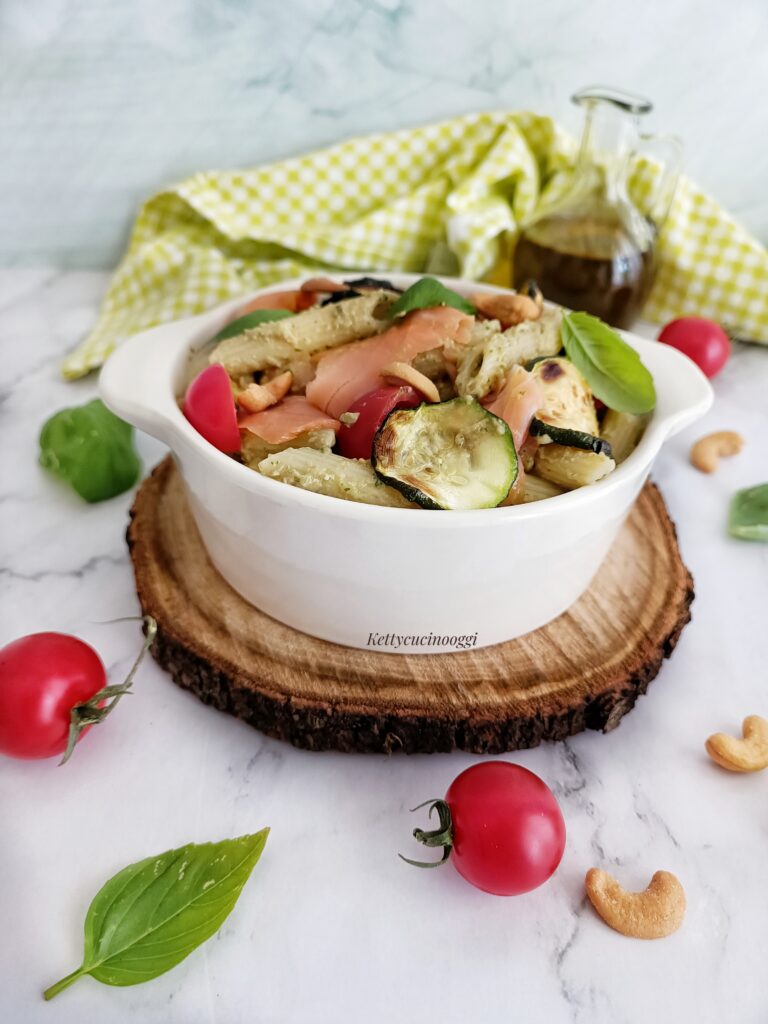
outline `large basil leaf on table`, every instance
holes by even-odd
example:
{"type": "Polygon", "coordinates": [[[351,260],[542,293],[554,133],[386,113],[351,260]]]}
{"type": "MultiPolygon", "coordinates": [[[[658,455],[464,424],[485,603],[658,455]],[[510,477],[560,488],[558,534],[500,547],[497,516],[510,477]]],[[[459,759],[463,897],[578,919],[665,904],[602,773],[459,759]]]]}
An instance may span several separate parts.
{"type": "Polygon", "coordinates": [[[742,539],[768,542],[768,482],[738,491],[732,497],[729,514],[728,528],[731,535],[742,539]]]}
{"type": "Polygon", "coordinates": [[[91,503],[106,500],[124,492],[134,485],[140,473],[141,464],[133,445],[133,428],[110,411],[100,400],[96,399],[83,405],[60,410],[46,421],[40,435],[40,464],[69,483],[83,499],[91,503]]]}
{"type": "Polygon", "coordinates": [[[142,860],[123,869],[105,884],[93,900],[86,916],[84,957],[80,967],[46,990],[44,997],[49,1000],[86,973],[103,983],[115,986],[127,986],[150,980],[171,969],[217,931],[234,906],[264,847],[269,830],[263,829],[257,833],[215,843],[191,844],[142,860]]]}

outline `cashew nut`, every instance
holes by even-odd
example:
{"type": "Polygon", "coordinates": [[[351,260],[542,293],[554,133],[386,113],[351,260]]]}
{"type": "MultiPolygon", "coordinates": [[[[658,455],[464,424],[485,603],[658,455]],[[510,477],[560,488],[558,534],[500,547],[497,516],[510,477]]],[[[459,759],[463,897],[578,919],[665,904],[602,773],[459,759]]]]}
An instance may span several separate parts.
{"type": "Polygon", "coordinates": [[[539,319],[542,309],[539,305],[535,299],[521,293],[511,294],[481,294],[472,295],[472,300],[478,311],[488,318],[498,320],[503,329],[516,325],[526,320],[535,320],[539,319]]]}
{"type": "Polygon", "coordinates": [[[686,908],[686,897],[682,886],[674,875],[665,871],[655,872],[647,889],[641,893],[628,892],[607,872],[593,867],[587,873],[585,881],[587,893],[592,904],[599,915],[610,927],[626,936],[647,939],[663,938],[675,932],[682,923],[686,908]]]}
{"type": "Polygon", "coordinates": [[[724,733],[716,733],[707,739],[705,746],[710,757],[723,768],[736,772],[755,772],[768,768],[768,720],[758,715],[751,715],[744,719],[742,728],[743,740],[724,733]]]}
{"type": "Polygon", "coordinates": [[[245,410],[252,413],[260,412],[275,404],[285,396],[292,386],[293,376],[290,371],[286,371],[273,379],[263,384],[252,383],[237,396],[237,403],[245,410]]]}
{"type": "Polygon", "coordinates": [[[738,433],[731,431],[719,431],[703,437],[694,444],[690,453],[690,461],[699,470],[706,473],[712,473],[717,469],[719,457],[734,455],[741,451],[744,443],[743,438],[738,433]]]}
{"type": "Polygon", "coordinates": [[[394,361],[383,367],[380,372],[382,377],[395,379],[410,385],[421,393],[431,402],[440,403],[440,395],[432,380],[406,362],[394,361]]]}

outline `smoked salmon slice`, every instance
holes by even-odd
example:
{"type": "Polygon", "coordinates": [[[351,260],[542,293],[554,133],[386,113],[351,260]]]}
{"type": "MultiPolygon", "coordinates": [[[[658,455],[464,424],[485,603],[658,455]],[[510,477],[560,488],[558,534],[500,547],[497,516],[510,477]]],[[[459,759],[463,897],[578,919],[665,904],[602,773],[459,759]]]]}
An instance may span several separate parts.
{"type": "Polygon", "coordinates": [[[473,318],[451,307],[437,307],[430,309],[415,310],[378,336],[330,351],[320,356],[315,377],[306,387],[306,396],[313,404],[335,418],[348,410],[355,400],[382,385],[381,370],[391,362],[409,362],[419,354],[449,342],[464,344],[469,340],[473,318]]]}
{"type": "Polygon", "coordinates": [[[327,277],[315,277],[301,283],[301,291],[315,292],[334,293],[348,291],[349,287],[343,283],[337,282],[327,277]]]}
{"type": "Polygon", "coordinates": [[[294,439],[301,434],[311,430],[330,429],[337,431],[341,425],[339,421],[327,415],[302,396],[290,395],[265,410],[245,416],[239,420],[239,428],[253,433],[269,444],[281,444],[294,439]]]}
{"type": "Polygon", "coordinates": [[[293,313],[298,313],[314,305],[316,301],[316,293],[300,289],[288,291],[275,291],[258,297],[247,304],[239,311],[239,317],[255,311],[264,309],[273,310],[286,310],[293,313]]]}
{"type": "Polygon", "coordinates": [[[502,388],[491,402],[483,402],[486,409],[506,422],[512,432],[515,448],[519,452],[529,430],[531,421],[543,402],[543,392],[537,379],[530,373],[521,367],[515,367],[508,374],[502,388]]]}

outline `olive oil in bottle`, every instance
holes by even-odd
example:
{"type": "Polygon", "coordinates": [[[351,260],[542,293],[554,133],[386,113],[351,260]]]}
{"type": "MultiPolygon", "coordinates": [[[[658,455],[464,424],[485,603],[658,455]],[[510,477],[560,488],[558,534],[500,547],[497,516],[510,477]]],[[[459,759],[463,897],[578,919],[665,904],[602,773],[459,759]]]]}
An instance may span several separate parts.
{"type": "Polygon", "coordinates": [[[679,148],[677,141],[638,134],[639,117],[652,109],[648,100],[596,86],[577,93],[572,100],[585,109],[585,126],[572,183],[566,193],[542,209],[536,218],[522,229],[513,254],[512,282],[517,288],[533,277],[547,299],[577,310],[586,310],[616,327],[628,328],[640,314],[653,282],[658,228],[668,211],[678,172],[679,148]],[[644,148],[666,149],[667,162],[645,216],[628,196],[627,181],[632,160],[644,148]]]}
{"type": "Polygon", "coordinates": [[[637,318],[648,295],[654,274],[654,253],[652,243],[642,250],[630,239],[620,224],[586,217],[554,216],[538,222],[532,229],[523,233],[517,244],[514,259],[514,281],[516,288],[531,277],[537,281],[547,299],[573,309],[585,310],[620,328],[629,327],[637,318]]]}

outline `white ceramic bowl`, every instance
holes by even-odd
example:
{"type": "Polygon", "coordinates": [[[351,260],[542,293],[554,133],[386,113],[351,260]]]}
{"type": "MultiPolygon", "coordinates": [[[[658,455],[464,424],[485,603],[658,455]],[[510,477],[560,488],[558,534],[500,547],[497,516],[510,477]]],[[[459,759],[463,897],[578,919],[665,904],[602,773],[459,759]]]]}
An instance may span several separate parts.
{"type": "MultiPolygon", "coordinates": [[[[599,483],[540,502],[505,508],[460,512],[419,511],[366,505],[315,494],[266,478],[216,450],[183,417],[176,400],[186,381],[190,352],[206,344],[250,298],[245,295],[204,314],[139,333],[120,346],[103,367],[100,384],[103,400],[117,415],[169,445],[184,480],[199,532],[214,564],[225,579],[251,603],[277,619],[307,633],[347,646],[414,654],[461,649],[461,644],[480,647],[506,641],[542,626],[566,610],[588,587],[642,486],[664,441],[705,413],[712,401],[711,386],[693,362],[672,348],[623,332],[654,377],[658,404],[639,446],[620,467],[599,483]]],[[[459,292],[504,290],[446,278],[446,283],[459,292]]],[[[407,287],[417,275],[387,275],[398,286],[407,287]]],[[[301,279],[278,285],[296,287],[301,279]]]]}

